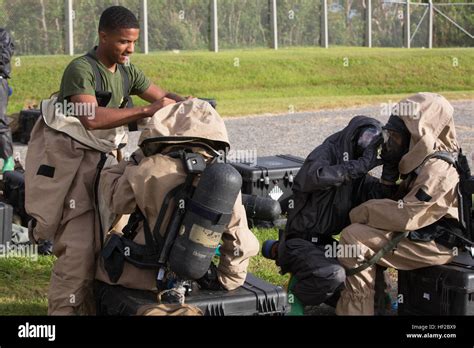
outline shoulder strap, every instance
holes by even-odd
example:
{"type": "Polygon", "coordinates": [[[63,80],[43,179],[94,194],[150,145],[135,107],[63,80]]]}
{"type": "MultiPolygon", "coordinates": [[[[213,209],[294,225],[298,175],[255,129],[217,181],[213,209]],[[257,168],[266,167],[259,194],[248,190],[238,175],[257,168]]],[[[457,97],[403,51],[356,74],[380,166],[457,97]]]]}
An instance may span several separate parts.
{"type": "Polygon", "coordinates": [[[124,98],[130,99],[129,98],[130,84],[130,80],[127,72],[124,66],[120,64],[118,64],[118,68],[121,74],[123,83],[123,92],[124,98]]]}
{"type": "Polygon", "coordinates": [[[434,158],[440,159],[454,166],[459,176],[459,184],[457,188],[458,205],[459,221],[464,230],[471,236],[471,240],[457,234],[451,230],[450,233],[461,239],[465,243],[470,246],[474,246],[474,243],[470,240],[474,241],[474,231],[471,231],[472,228],[471,223],[471,209],[472,205],[471,200],[471,192],[465,192],[463,183],[470,179],[471,174],[468,162],[466,157],[460,148],[459,152],[452,153],[444,151],[436,152],[428,156],[418,168],[421,168],[429,159],[434,158]]]}
{"type": "Polygon", "coordinates": [[[383,256],[394,249],[402,239],[406,238],[409,234],[409,232],[395,232],[394,236],[387,244],[368,260],[364,261],[362,264],[357,267],[350,269],[346,270],[346,276],[351,276],[360,272],[372,266],[378,262],[383,256]]]}
{"type": "MultiPolygon", "coordinates": [[[[92,68],[95,78],[95,87],[96,91],[103,91],[104,87],[102,82],[102,78],[99,71],[97,61],[89,52],[85,56],[92,68]]],[[[129,105],[132,103],[129,97],[130,84],[130,80],[127,72],[124,66],[120,64],[117,64],[119,70],[122,78],[123,84],[123,92],[124,98],[126,98],[129,105]]]]}
{"type": "Polygon", "coordinates": [[[101,76],[98,67],[96,59],[89,53],[87,53],[84,57],[87,59],[92,68],[95,78],[95,90],[98,91],[103,91],[103,85],[101,76]]]}
{"type": "MultiPolygon", "coordinates": [[[[129,93],[130,89],[130,81],[129,76],[127,70],[124,65],[118,64],[118,68],[120,71],[122,77],[123,85],[123,93],[124,99],[126,103],[125,107],[130,108],[132,108],[134,105],[129,93]]],[[[128,129],[130,132],[134,131],[138,131],[138,125],[136,121],[128,124],[128,129]]]]}
{"type": "Polygon", "coordinates": [[[419,167],[419,168],[425,165],[427,161],[428,161],[433,158],[440,159],[454,166],[456,166],[456,159],[454,153],[452,153],[445,151],[438,151],[434,153],[427,156],[419,167]]]}

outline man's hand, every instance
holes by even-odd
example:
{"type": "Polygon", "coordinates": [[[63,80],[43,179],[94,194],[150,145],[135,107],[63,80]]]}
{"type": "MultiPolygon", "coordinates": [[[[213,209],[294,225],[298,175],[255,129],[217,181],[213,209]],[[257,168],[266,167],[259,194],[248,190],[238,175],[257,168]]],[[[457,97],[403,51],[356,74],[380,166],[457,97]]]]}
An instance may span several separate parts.
{"type": "Polygon", "coordinates": [[[347,166],[348,172],[348,176],[346,180],[351,180],[359,178],[368,174],[369,171],[378,166],[382,164],[382,160],[378,158],[378,143],[373,143],[364,150],[363,155],[359,159],[351,161],[349,163],[347,166]]]}
{"type": "Polygon", "coordinates": [[[381,182],[387,185],[395,185],[395,184],[399,179],[400,175],[398,167],[398,163],[384,163],[382,171],[381,180],[381,182]]]}
{"type": "Polygon", "coordinates": [[[379,144],[378,142],[374,142],[365,149],[363,154],[359,161],[361,162],[366,172],[368,172],[374,168],[382,164],[382,160],[378,158],[378,148],[379,144]]]}
{"type": "Polygon", "coordinates": [[[151,104],[145,108],[145,111],[147,115],[147,117],[151,117],[160,109],[172,104],[175,104],[176,102],[175,100],[164,97],[163,98],[151,104]]]}

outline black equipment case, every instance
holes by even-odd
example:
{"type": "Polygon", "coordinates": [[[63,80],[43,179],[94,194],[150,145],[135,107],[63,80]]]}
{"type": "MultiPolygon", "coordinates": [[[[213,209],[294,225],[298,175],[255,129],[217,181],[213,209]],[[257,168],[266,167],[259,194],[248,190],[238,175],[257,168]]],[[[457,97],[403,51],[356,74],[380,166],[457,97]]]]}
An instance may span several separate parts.
{"type": "Polygon", "coordinates": [[[24,144],[28,144],[30,138],[31,132],[36,122],[41,116],[41,111],[36,109],[27,109],[20,112],[19,118],[20,132],[19,137],[19,141],[24,144]]]}
{"type": "Polygon", "coordinates": [[[2,202],[0,202],[0,245],[4,245],[11,240],[12,232],[13,207],[9,205],[2,202]]]}
{"type": "Polygon", "coordinates": [[[398,306],[400,315],[474,315],[474,260],[467,252],[463,252],[456,257],[452,263],[445,265],[429,267],[410,271],[398,271],[398,284],[399,302],[398,306]]]}
{"type": "MultiPolygon", "coordinates": [[[[185,303],[199,307],[203,311],[205,316],[229,316],[284,315],[289,312],[290,307],[287,301],[287,295],[283,288],[268,283],[258,278],[251,274],[248,274],[244,285],[232,291],[218,291],[196,290],[192,291],[186,298],[185,303]]],[[[133,315],[140,306],[155,303],[157,302],[157,294],[153,292],[140,290],[130,289],[119,286],[108,285],[102,282],[96,281],[95,286],[95,295],[97,303],[97,315],[133,315]]]]}
{"type": "Polygon", "coordinates": [[[278,156],[258,157],[256,165],[251,163],[231,163],[238,170],[241,175],[243,180],[242,191],[243,194],[254,195],[270,198],[280,202],[282,212],[285,213],[288,209],[288,201],[292,193],[293,181],[304,162],[304,159],[296,156],[288,155],[276,155],[278,156]]]}

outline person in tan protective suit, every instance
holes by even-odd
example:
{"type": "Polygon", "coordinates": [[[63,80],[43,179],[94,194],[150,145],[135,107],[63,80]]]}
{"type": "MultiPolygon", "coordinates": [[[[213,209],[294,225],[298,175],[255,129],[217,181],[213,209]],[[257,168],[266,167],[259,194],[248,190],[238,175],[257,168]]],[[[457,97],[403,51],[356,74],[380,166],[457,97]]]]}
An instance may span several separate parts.
{"type": "Polygon", "coordinates": [[[454,166],[439,158],[432,157],[436,153],[441,151],[454,154],[459,151],[453,119],[453,108],[445,98],[439,95],[430,93],[420,93],[407,98],[396,105],[385,128],[387,140],[383,147],[382,158],[384,162],[384,170],[381,180],[396,182],[401,173],[403,180],[399,186],[399,200],[382,199],[370,200],[353,209],[350,213],[351,224],[341,232],[340,246],[346,250],[355,250],[360,255],[345,255],[339,258],[340,263],[348,270],[354,270],[359,267],[359,271],[346,278],[345,287],[337,304],[336,315],[374,315],[374,290],[376,265],[366,263],[385,246],[392,241],[400,239],[397,245],[383,255],[375,264],[385,267],[391,267],[402,270],[410,270],[429,266],[449,263],[454,257],[457,244],[452,243],[451,231],[459,232],[456,188],[459,181],[459,176],[454,166]]]}
{"type": "MultiPolygon", "coordinates": [[[[109,226],[105,226],[110,232],[105,236],[104,251],[108,248],[108,242],[113,234],[125,235],[121,232],[122,227],[114,226],[113,221],[119,220],[112,214],[132,214],[138,206],[152,231],[168,192],[184,182],[187,176],[180,159],[169,155],[179,149],[187,149],[200,154],[210,163],[229,146],[228,138],[224,122],[210,104],[201,100],[193,99],[164,108],[157,112],[147,125],[139,140],[140,148],[131,157],[129,161],[124,161],[103,171],[100,180],[101,211],[102,221],[108,221],[109,226]]],[[[248,228],[245,210],[239,193],[230,218],[222,236],[221,254],[218,268],[211,267],[209,272],[197,282],[201,287],[214,290],[232,290],[242,285],[245,281],[250,257],[256,255],[259,249],[258,240],[248,228]]],[[[99,257],[96,279],[107,284],[120,285],[126,288],[157,291],[156,270],[139,268],[128,262],[124,263],[123,270],[114,282],[109,275],[104,263],[111,261],[103,257],[99,257]]],[[[133,241],[141,245],[147,245],[144,227],[145,221],[140,222],[134,234],[133,241]]],[[[168,224],[172,206],[171,202],[161,224],[160,235],[163,236],[168,224]]],[[[136,313],[144,313],[139,308],[136,313]]]]}
{"type": "Polygon", "coordinates": [[[59,94],[41,103],[42,116],[33,129],[26,159],[25,185],[26,195],[26,210],[34,219],[29,228],[31,242],[53,241],[53,252],[57,258],[53,267],[48,295],[48,315],[95,314],[95,307],[92,288],[95,271],[95,257],[101,246],[94,242],[94,230],[99,227],[96,214],[94,193],[95,179],[103,164],[103,158],[125,144],[127,135],[123,126],[142,119],[152,117],[155,112],[164,106],[184,99],[166,92],[148,80],[139,68],[129,62],[129,57],[134,51],[134,45],[139,35],[139,22],[133,13],[121,6],[113,6],[103,11],[99,24],[99,45],[86,55],[74,59],[65,70],[59,94]],[[130,95],[136,95],[152,104],[141,107],[126,107],[130,95]]]}

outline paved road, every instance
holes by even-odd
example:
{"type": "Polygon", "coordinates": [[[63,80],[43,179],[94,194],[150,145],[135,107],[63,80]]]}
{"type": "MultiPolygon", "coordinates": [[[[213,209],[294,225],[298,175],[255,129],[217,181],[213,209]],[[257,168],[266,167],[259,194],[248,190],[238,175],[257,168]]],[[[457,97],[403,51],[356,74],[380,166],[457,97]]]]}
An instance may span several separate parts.
{"type": "MultiPolygon", "coordinates": [[[[259,156],[288,153],[299,156],[305,157],[328,136],[345,127],[350,119],[356,115],[364,115],[373,117],[385,123],[389,117],[381,115],[381,106],[374,106],[370,107],[311,112],[277,116],[260,116],[230,119],[225,120],[233,148],[239,149],[256,149],[259,156]]],[[[474,150],[474,101],[465,101],[463,102],[453,102],[455,109],[455,122],[458,139],[466,153],[472,154],[474,150]]]]}

